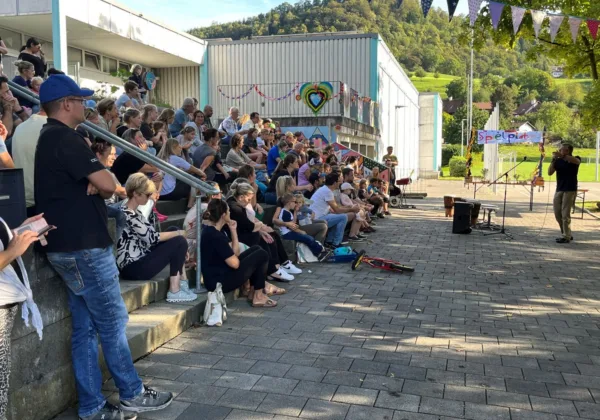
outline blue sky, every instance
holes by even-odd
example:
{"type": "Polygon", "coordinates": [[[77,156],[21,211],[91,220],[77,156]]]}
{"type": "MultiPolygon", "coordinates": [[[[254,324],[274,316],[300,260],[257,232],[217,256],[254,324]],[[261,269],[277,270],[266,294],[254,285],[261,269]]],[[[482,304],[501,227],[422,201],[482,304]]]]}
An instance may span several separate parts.
{"type": "MultiPolygon", "coordinates": [[[[207,26],[214,22],[223,23],[242,19],[266,12],[284,2],[279,0],[169,0],[119,0],[120,3],[151,18],[161,21],[177,29],[186,30],[194,27],[207,26]]],[[[461,0],[457,9],[457,13],[467,14],[468,9],[468,0],[461,0]]],[[[433,6],[447,10],[447,0],[434,0],[433,6]]],[[[290,0],[289,3],[295,4],[295,0],[290,0]]]]}

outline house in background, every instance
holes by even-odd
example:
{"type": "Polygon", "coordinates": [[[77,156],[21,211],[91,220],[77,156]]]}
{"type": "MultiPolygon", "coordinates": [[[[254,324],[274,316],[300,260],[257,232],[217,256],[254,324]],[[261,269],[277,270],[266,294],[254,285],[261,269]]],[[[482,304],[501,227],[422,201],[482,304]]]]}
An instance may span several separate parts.
{"type": "MultiPolygon", "coordinates": [[[[443,101],[443,112],[453,116],[459,109],[465,105],[465,101],[459,100],[455,100],[451,98],[443,101]]],[[[478,109],[486,111],[490,114],[493,110],[494,106],[492,102],[477,102],[472,105],[478,109]]]]}
{"type": "Polygon", "coordinates": [[[538,112],[542,104],[541,102],[535,99],[533,99],[522,104],[516,109],[513,115],[516,116],[522,116],[538,112]]]}
{"type": "Polygon", "coordinates": [[[529,122],[526,122],[522,123],[515,123],[513,126],[514,129],[519,132],[530,132],[537,131],[537,129],[534,125],[529,122]]]}

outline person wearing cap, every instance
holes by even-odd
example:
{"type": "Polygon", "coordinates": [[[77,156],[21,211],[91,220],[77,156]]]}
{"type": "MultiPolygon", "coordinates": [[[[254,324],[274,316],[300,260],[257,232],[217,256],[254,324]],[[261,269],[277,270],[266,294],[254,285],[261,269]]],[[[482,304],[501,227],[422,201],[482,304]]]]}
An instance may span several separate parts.
{"type": "Polygon", "coordinates": [[[122,419],[122,411],[137,412],[154,411],[167,407],[174,399],[171,393],[157,392],[144,386],[134,367],[126,335],[128,313],[120,292],[119,275],[107,226],[107,212],[104,200],[112,196],[116,188],[114,179],[91,150],[81,135],[74,128],[85,120],[85,97],[93,95],[93,90],[82,89],[67,75],[54,75],[41,85],[40,102],[49,119],[41,131],[35,156],[34,193],[37,211],[43,213],[48,223],[58,227],[47,235],[47,259],[66,284],[72,318],[72,362],[79,401],[78,417],[85,420],[122,419]],[[105,361],[119,391],[120,408],[110,404],[102,393],[102,374],[98,360],[98,336],[101,342],[105,361]]]}

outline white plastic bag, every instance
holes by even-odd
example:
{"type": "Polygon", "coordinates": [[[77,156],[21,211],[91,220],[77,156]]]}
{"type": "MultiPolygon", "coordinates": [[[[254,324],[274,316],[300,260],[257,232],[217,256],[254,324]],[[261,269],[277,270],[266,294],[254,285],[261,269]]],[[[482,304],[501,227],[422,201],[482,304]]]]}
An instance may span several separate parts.
{"type": "Polygon", "coordinates": [[[216,326],[220,327],[227,318],[227,308],[225,298],[222,289],[221,283],[218,283],[214,292],[208,292],[206,305],[205,307],[203,319],[208,326],[216,326]]]}
{"type": "Polygon", "coordinates": [[[297,242],[296,248],[297,252],[297,257],[298,263],[309,263],[318,262],[318,257],[313,254],[308,246],[301,242],[297,242]]]}

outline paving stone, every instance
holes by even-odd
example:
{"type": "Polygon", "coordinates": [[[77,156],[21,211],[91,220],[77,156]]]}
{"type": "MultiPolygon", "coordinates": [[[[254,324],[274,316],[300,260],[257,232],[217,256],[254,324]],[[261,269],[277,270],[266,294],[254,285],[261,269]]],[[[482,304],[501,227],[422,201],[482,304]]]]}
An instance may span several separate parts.
{"type": "Polygon", "coordinates": [[[177,418],[177,420],[222,420],[226,418],[232,410],[229,408],[203,404],[194,403],[189,405],[177,418]]]}
{"type": "Polygon", "coordinates": [[[302,411],[300,415],[301,418],[318,419],[340,420],[344,419],[349,409],[349,405],[340,403],[329,402],[315,399],[309,399],[302,411]]]}
{"type": "Polygon", "coordinates": [[[495,405],[505,407],[530,410],[531,406],[529,399],[527,395],[509,392],[498,391],[494,390],[487,390],[487,403],[491,405],[495,405]]]}
{"type": "Polygon", "coordinates": [[[453,420],[448,417],[442,417],[434,415],[408,412],[402,411],[395,411],[394,414],[393,420],[453,420]]]}
{"type": "Polygon", "coordinates": [[[233,372],[226,372],[213,384],[216,386],[239,389],[244,390],[250,390],[258,381],[261,377],[260,375],[256,375],[243,373],[233,372]]]}
{"type": "Polygon", "coordinates": [[[575,374],[579,374],[580,370],[575,363],[567,361],[562,361],[540,360],[539,363],[540,369],[545,371],[552,372],[563,372],[575,374]]]}
{"type": "Polygon", "coordinates": [[[359,359],[354,359],[352,365],[349,370],[362,373],[366,373],[384,375],[388,372],[389,364],[359,359]]]}
{"type": "Polygon", "coordinates": [[[143,371],[144,376],[148,376],[171,380],[174,380],[178,377],[188,369],[188,367],[171,364],[158,363],[154,363],[143,371]]]}
{"type": "Polygon", "coordinates": [[[381,391],[376,401],[375,406],[385,408],[403,411],[418,412],[421,397],[413,395],[403,394],[396,392],[381,391]]]}
{"type": "Polygon", "coordinates": [[[190,403],[181,402],[177,401],[173,401],[168,407],[162,410],[155,412],[148,412],[144,413],[144,419],[151,420],[176,420],[190,405],[190,403]]]}
{"type": "Polygon", "coordinates": [[[256,347],[263,347],[270,348],[274,346],[280,339],[274,337],[256,336],[249,336],[239,344],[256,347]]]}
{"type": "Polygon", "coordinates": [[[225,394],[221,397],[216,405],[234,408],[256,410],[267,394],[262,392],[249,391],[238,389],[228,389],[225,394]]]}
{"type": "Polygon", "coordinates": [[[547,389],[546,384],[539,382],[526,381],[522,380],[514,379],[506,379],[506,384],[508,392],[514,392],[524,394],[535,395],[545,397],[549,396],[547,389]]]}
{"type": "Polygon", "coordinates": [[[426,380],[430,382],[440,383],[452,385],[465,385],[465,374],[463,373],[443,371],[431,369],[427,370],[426,380]]]}
{"type": "Polygon", "coordinates": [[[409,365],[411,359],[411,355],[392,352],[382,351],[378,351],[373,361],[384,362],[397,365],[409,365]]]}
{"type": "Polygon", "coordinates": [[[240,358],[228,357],[224,357],[212,367],[216,369],[227,371],[233,371],[238,372],[247,373],[250,369],[256,362],[255,360],[240,358]]]}
{"type": "Polygon", "coordinates": [[[349,410],[344,420],[392,420],[394,415],[394,411],[380,408],[368,407],[364,406],[352,405],[349,410]]]}
{"type": "Polygon", "coordinates": [[[355,359],[339,357],[327,356],[319,356],[315,362],[314,361],[313,367],[319,367],[328,369],[341,370],[349,370],[351,366],[355,359]]]}
{"type": "Polygon", "coordinates": [[[262,376],[256,384],[252,388],[253,391],[264,392],[278,394],[290,394],[299,382],[298,380],[287,379],[283,378],[266,376],[262,376]]]}
{"type": "Polygon", "coordinates": [[[511,419],[514,420],[557,420],[557,416],[553,414],[536,412],[527,410],[511,409],[511,419]]]}
{"type": "Polygon", "coordinates": [[[182,374],[177,378],[178,382],[190,383],[201,384],[213,384],[226,372],[218,370],[201,368],[189,368],[182,374]]]}
{"type": "Polygon", "coordinates": [[[465,418],[468,419],[478,420],[482,419],[489,420],[510,420],[510,410],[507,408],[475,403],[467,402],[465,405],[465,418]]]}
{"type": "Polygon", "coordinates": [[[446,359],[436,358],[421,356],[412,356],[409,366],[416,367],[444,370],[446,369],[447,361],[446,359]]]}
{"type": "Polygon", "coordinates": [[[180,360],[177,364],[180,365],[193,367],[210,368],[220,360],[223,356],[205,354],[197,353],[189,353],[188,356],[180,360]]]}
{"type": "Polygon", "coordinates": [[[390,392],[401,392],[402,388],[404,384],[404,379],[400,379],[387,376],[375,375],[371,374],[367,374],[365,379],[363,380],[362,385],[363,388],[367,388],[380,390],[384,390],[390,392]]]}
{"type": "Polygon", "coordinates": [[[340,385],[346,385],[351,386],[360,387],[365,377],[365,374],[354,372],[339,371],[329,370],[321,382],[328,383],[340,385]]]}
{"type": "Polygon", "coordinates": [[[320,399],[328,401],[332,399],[334,394],[338,387],[337,385],[333,384],[326,384],[308,381],[300,381],[294,389],[290,395],[306,397],[314,399],[320,399]]]}
{"type": "Polygon", "coordinates": [[[397,365],[391,364],[388,372],[390,376],[406,379],[419,380],[425,380],[425,378],[427,371],[425,368],[397,365]]]}
{"type": "Polygon", "coordinates": [[[305,350],[310,344],[309,342],[299,340],[287,339],[280,339],[271,347],[274,349],[289,350],[294,351],[298,351],[300,352],[305,350]]]}
{"type": "Polygon", "coordinates": [[[343,386],[339,386],[332,400],[332,401],[336,402],[360,405],[373,406],[377,398],[378,391],[364,388],[351,387],[341,385],[343,386]]]}
{"type": "Polygon", "coordinates": [[[580,416],[584,418],[595,419],[600,419],[600,408],[599,404],[595,404],[584,402],[576,401],[575,404],[580,416]]]}
{"type": "Polygon", "coordinates": [[[285,354],[284,350],[275,349],[257,348],[253,348],[245,356],[246,359],[258,360],[271,361],[276,362],[285,354]]]}
{"type": "Polygon", "coordinates": [[[466,387],[474,387],[504,391],[506,390],[505,383],[503,378],[499,378],[487,376],[471,374],[466,374],[466,387]]]}
{"type": "Polygon", "coordinates": [[[460,361],[453,360],[449,360],[447,366],[447,370],[449,371],[467,373],[477,374],[484,375],[484,365],[479,363],[460,361]]]}
{"type": "Polygon", "coordinates": [[[322,381],[327,373],[327,369],[301,366],[292,366],[284,376],[285,378],[305,381],[309,381],[318,382],[322,381]]]}
{"type": "Polygon", "coordinates": [[[226,420],[269,420],[274,419],[274,414],[260,413],[250,411],[234,409],[226,418],[226,420]]]}
{"type": "Polygon", "coordinates": [[[279,362],[284,363],[288,363],[294,365],[310,366],[316,361],[317,357],[316,355],[311,355],[303,353],[287,351],[278,359],[279,362]]]}
{"type": "Polygon", "coordinates": [[[539,370],[523,369],[524,379],[528,381],[561,384],[565,384],[565,381],[560,373],[554,372],[547,372],[539,370]]]}
{"type": "Polygon", "coordinates": [[[439,398],[443,398],[444,394],[444,384],[439,384],[421,381],[405,380],[404,385],[402,389],[402,393],[423,396],[427,396],[439,398]]]}
{"type": "Polygon", "coordinates": [[[575,387],[552,384],[547,384],[547,387],[552,398],[556,398],[576,401],[580,401],[593,403],[594,401],[590,392],[587,388],[575,387]]]}
{"type": "Polygon", "coordinates": [[[281,415],[292,416],[296,417],[300,414],[308,399],[307,398],[285,395],[269,394],[258,407],[257,411],[281,415]]]}
{"type": "Polygon", "coordinates": [[[344,347],[342,351],[338,355],[341,357],[353,358],[358,359],[373,360],[376,354],[376,350],[361,348],[348,347],[344,347]]]}
{"type": "Polygon", "coordinates": [[[486,393],[485,389],[468,387],[451,385],[445,385],[444,398],[454,400],[484,404],[486,403],[486,393]]]}
{"type": "Polygon", "coordinates": [[[571,401],[562,400],[532,396],[530,398],[533,410],[542,412],[546,412],[556,414],[576,416],[578,415],[577,411],[574,405],[571,401]]]}
{"type": "Polygon", "coordinates": [[[447,400],[428,397],[422,397],[419,409],[419,412],[428,414],[445,415],[457,417],[463,417],[464,413],[464,407],[465,403],[460,401],[447,400]]]}
{"type": "Polygon", "coordinates": [[[600,389],[600,377],[589,376],[583,375],[578,375],[563,373],[562,375],[567,385],[572,386],[576,386],[588,388],[600,389]]]}
{"type": "Polygon", "coordinates": [[[523,375],[520,368],[504,366],[490,365],[484,365],[485,369],[485,376],[492,376],[506,378],[523,379],[523,375]]]}
{"type": "Polygon", "coordinates": [[[222,388],[209,385],[196,384],[188,387],[176,397],[176,400],[193,403],[197,403],[201,402],[204,404],[210,404],[214,406],[227,390],[226,388],[222,388]]]}
{"type": "Polygon", "coordinates": [[[538,360],[534,358],[530,358],[518,356],[501,356],[503,366],[504,366],[533,369],[539,369],[538,360]]]}

